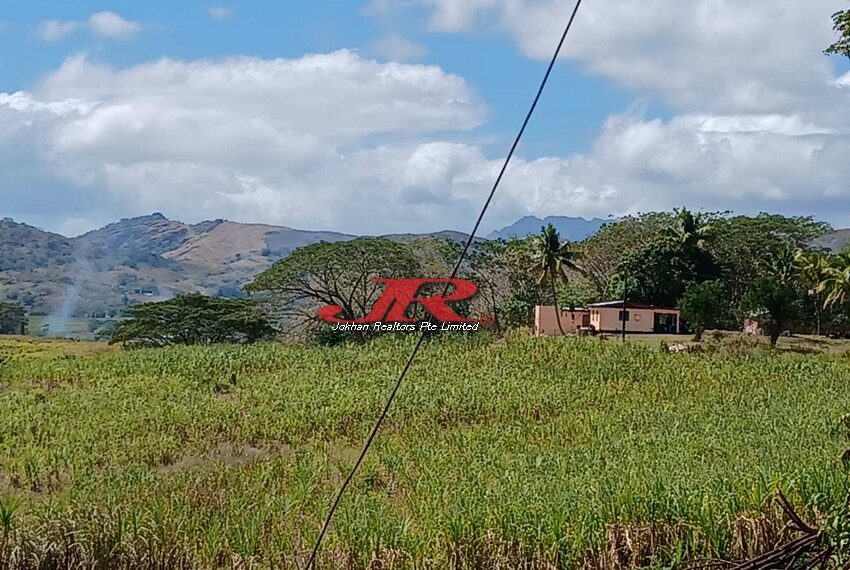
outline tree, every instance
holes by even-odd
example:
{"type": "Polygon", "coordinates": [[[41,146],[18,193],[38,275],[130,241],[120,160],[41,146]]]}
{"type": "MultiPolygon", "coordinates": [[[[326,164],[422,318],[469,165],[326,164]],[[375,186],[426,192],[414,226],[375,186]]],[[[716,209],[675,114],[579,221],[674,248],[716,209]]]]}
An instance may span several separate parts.
{"type": "Polygon", "coordinates": [[[845,10],[834,13],[832,17],[833,21],[833,30],[839,34],[839,39],[824,51],[829,55],[842,55],[850,57],[850,10],[845,10]]]}
{"type": "Polygon", "coordinates": [[[799,250],[795,254],[795,260],[799,277],[809,296],[813,301],[816,323],[816,334],[821,336],[822,310],[825,302],[824,291],[832,274],[829,258],[824,254],[799,250]]]}
{"type": "Polygon", "coordinates": [[[789,329],[799,317],[801,311],[799,297],[795,288],[790,284],[782,283],[774,278],[766,277],[759,277],[752,285],[744,301],[743,305],[758,321],[763,330],[766,330],[769,336],[771,346],[774,348],[783,330],[789,329]]]}
{"type": "Polygon", "coordinates": [[[407,245],[382,238],[363,237],[348,241],[331,243],[321,242],[298,249],[263,272],[244,288],[248,291],[262,294],[265,306],[281,329],[289,325],[294,329],[311,328],[319,324],[316,315],[318,307],[326,305],[338,305],[346,319],[356,319],[367,315],[382,291],[382,284],[374,278],[410,278],[419,276],[421,272],[420,264],[407,245]]]}
{"type": "MultiPolygon", "coordinates": [[[[461,266],[458,276],[474,281],[478,286],[478,294],[472,301],[471,309],[474,314],[491,316],[493,326],[498,333],[508,326],[527,326],[535,305],[540,304],[541,299],[540,288],[527,268],[532,264],[533,238],[519,239],[514,238],[508,241],[498,240],[486,240],[476,241],[467,253],[461,266]]],[[[443,274],[448,273],[457,261],[463,245],[452,240],[443,240],[443,252],[447,269],[443,274]]]]}
{"type": "Polygon", "coordinates": [[[619,299],[623,296],[625,285],[628,281],[628,295],[630,299],[646,303],[664,306],[674,306],[684,292],[686,283],[697,280],[695,275],[689,270],[682,257],[678,244],[662,237],[627,255],[618,269],[614,291],[619,299]]]}
{"type": "Polygon", "coordinates": [[[26,310],[21,306],[15,303],[5,302],[0,302],[0,334],[26,334],[27,316],[26,310]]]}
{"type": "Polygon", "coordinates": [[[820,289],[826,294],[825,301],[825,307],[832,307],[847,303],[850,298],[850,253],[843,253],[830,257],[826,277],[821,283],[820,289]]]}
{"type": "Polygon", "coordinates": [[[276,332],[263,315],[256,301],[249,299],[226,299],[206,296],[196,293],[176,297],[167,301],[141,304],[128,308],[129,319],[119,322],[112,331],[110,343],[120,343],[133,347],[161,347],[175,344],[196,345],[207,345],[219,343],[252,343],[260,340],[273,338],[276,332]]]}
{"type": "Polygon", "coordinates": [[[684,208],[676,211],[674,223],[665,228],[664,235],[673,241],[681,251],[688,253],[695,251],[705,251],[708,244],[714,239],[713,227],[710,222],[709,216],[704,214],[694,214],[689,210],[684,208]]]}
{"type": "Polygon", "coordinates": [[[711,222],[714,216],[705,214],[694,214],[685,208],[677,211],[654,237],[638,249],[625,255],[617,273],[617,283],[622,284],[628,280],[630,297],[647,303],[674,306],[684,293],[687,283],[717,279],[720,275],[720,270],[707,246],[715,239],[711,222]]]}
{"type": "Polygon", "coordinates": [[[790,243],[783,243],[773,250],[771,254],[760,260],[761,268],[763,273],[773,279],[782,284],[793,284],[797,278],[798,272],[797,255],[799,250],[796,250],[790,243]]]}
{"type": "Polygon", "coordinates": [[[655,212],[626,217],[604,225],[597,233],[583,241],[579,246],[585,278],[593,289],[594,297],[605,300],[618,296],[617,289],[622,280],[618,274],[618,270],[628,255],[647,246],[662,236],[666,228],[673,223],[674,216],[667,212],[655,212]]]}
{"type": "Polygon", "coordinates": [[[569,242],[562,243],[555,227],[551,223],[541,228],[541,234],[536,236],[533,242],[534,252],[534,262],[533,269],[537,274],[539,283],[546,281],[550,284],[558,328],[563,336],[565,333],[561,322],[560,309],[557,293],[557,282],[566,283],[568,279],[567,270],[581,271],[576,262],[578,255],[576,251],[569,242]]]}
{"type": "Polygon", "coordinates": [[[754,281],[762,275],[762,268],[759,262],[766,252],[770,252],[787,243],[795,248],[806,249],[813,240],[823,235],[831,229],[828,224],[816,221],[809,217],[788,217],[772,214],[762,213],[756,216],[743,216],[719,217],[712,222],[715,237],[706,247],[720,266],[721,277],[726,285],[728,306],[740,306],[754,281]]]}
{"type": "Polygon", "coordinates": [[[690,323],[694,333],[694,340],[698,342],[702,339],[703,332],[708,328],[717,326],[724,312],[725,288],[722,282],[714,280],[700,283],[691,283],[687,286],[683,295],[678,304],[682,317],[690,323]]]}
{"type": "Polygon", "coordinates": [[[798,289],[799,282],[797,278],[797,255],[792,245],[786,242],[776,247],[766,256],[761,257],[756,264],[759,269],[759,277],[754,280],[741,306],[757,319],[763,330],[767,330],[771,345],[774,348],[782,331],[790,328],[800,319],[802,311],[798,289]]]}

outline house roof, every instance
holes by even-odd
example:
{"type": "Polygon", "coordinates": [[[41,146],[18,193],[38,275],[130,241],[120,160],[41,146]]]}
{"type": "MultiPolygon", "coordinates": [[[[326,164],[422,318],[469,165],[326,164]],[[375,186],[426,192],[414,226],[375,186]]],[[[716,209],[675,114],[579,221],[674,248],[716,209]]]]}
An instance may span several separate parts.
{"type": "MultiPolygon", "coordinates": [[[[626,301],[625,305],[627,309],[643,309],[669,311],[677,311],[677,308],[638,303],[630,301],[626,301]]],[[[587,304],[589,308],[622,308],[624,304],[622,300],[615,301],[611,301],[594,303],[587,304]]]]}

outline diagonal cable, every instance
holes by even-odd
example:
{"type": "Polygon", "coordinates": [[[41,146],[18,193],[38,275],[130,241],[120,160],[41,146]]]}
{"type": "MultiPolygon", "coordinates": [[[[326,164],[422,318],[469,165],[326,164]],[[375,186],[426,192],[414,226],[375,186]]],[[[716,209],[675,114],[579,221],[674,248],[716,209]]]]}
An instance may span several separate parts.
{"type": "MultiPolygon", "coordinates": [[[[463,261],[475,238],[476,234],[490,204],[539,101],[581,4],[583,0],[577,0],[568,22],[565,27],[529,110],[503,164],[451,274],[450,279],[456,278],[463,261]]],[[[419,337],[400,374],[356,462],[337,493],[326,518],[306,566],[306,570],[313,570],[320,547],[341,499],[368,452],[382,425],[407,373],[412,365],[417,354],[426,336],[423,332],[419,337]]],[[[448,282],[443,294],[447,293],[449,286],[448,282]]]]}

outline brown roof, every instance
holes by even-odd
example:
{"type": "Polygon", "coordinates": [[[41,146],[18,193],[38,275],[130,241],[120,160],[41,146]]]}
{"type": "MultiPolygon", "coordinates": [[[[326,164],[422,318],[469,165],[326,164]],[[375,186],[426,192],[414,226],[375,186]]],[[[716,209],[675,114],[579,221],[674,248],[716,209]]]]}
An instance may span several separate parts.
{"type": "MultiPolygon", "coordinates": [[[[637,309],[663,310],[670,311],[677,311],[678,309],[674,307],[659,306],[628,301],[625,304],[626,308],[637,309]]],[[[617,301],[612,301],[593,303],[586,305],[590,308],[622,308],[624,303],[621,299],[617,301]]]]}

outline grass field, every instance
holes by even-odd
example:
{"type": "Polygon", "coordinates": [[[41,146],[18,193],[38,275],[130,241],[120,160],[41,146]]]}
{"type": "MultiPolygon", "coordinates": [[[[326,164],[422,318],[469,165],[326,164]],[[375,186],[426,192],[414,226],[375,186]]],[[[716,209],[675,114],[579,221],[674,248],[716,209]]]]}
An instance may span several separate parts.
{"type": "MultiPolygon", "coordinates": [[[[850,357],[837,354],[815,355],[759,350],[736,353],[664,354],[647,344],[578,339],[534,339],[519,335],[505,341],[446,339],[425,344],[374,448],[338,512],[323,553],[322,568],[580,568],[679,567],[683,559],[748,556],[768,548],[783,535],[771,497],[780,488],[806,518],[847,540],[848,471],[839,459],[849,444],[843,419],[850,411],[850,357]]],[[[0,568],[293,568],[302,565],[341,477],[349,469],[413,340],[385,338],[369,345],[324,349],[275,345],[122,351],[92,343],[0,341],[0,568]]]]}

